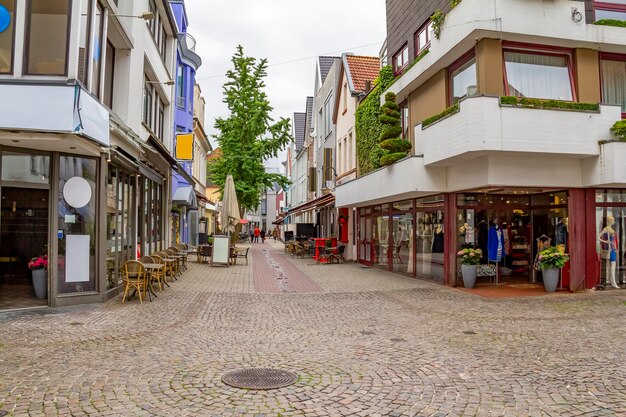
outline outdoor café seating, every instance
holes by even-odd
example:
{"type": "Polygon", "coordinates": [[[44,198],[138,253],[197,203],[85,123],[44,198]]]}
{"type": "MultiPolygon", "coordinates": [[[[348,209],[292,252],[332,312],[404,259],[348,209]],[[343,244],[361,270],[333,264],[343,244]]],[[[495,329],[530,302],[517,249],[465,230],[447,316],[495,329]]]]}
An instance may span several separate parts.
{"type": "Polygon", "coordinates": [[[212,253],[213,247],[209,245],[200,245],[199,247],[198,245],[197,257],[198,263],[203,263],[205,262],[209,263],[212,256],[212,253]]]}
{"type": "Polygon", "coordinates": [[[142,303],[142,293],[145,297],[145,292],[147,288],[146,270],[141,262],[132,260],[124,262],[122,278],[123,281],[124,291],[122,299],[122,303],[124,303],[130,289],[134,289],[139,297],[140,303],[142,303]]]}
{"type": "Polygon", "coordinates": [[[233,264],[236,264],[236,262],[238,258],[243,259],[245,259],[246,263],[247,266],[248,264],[248,255],[250,247],[245,247],[247,248],[234,248],[234,252],[231,251],[232,255],[233,264]]]}
{"type": "Polygon", "coordinates": [[[148,281],[148,285],[151,286],[155,281],[162,292],[164,289],[163,282],[164,278],[163,276],[164,272],[164,268],[161,263],[157,263],[152,256],[142,256],[137,260],[142,263],[146,269],[146,273],[148,281]],[[158,267],[155,265],[159,265],[158,267]]]}

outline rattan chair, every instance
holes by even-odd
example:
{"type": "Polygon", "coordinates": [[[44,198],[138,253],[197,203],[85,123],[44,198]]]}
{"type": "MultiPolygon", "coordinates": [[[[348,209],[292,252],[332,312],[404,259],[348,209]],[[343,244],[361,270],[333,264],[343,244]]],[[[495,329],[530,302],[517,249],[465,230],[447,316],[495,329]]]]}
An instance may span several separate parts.
{"type": "Polygon", "coordinates": [[[147,288],[147,282],[146,271],[142,263],[138,261],[131,260],[125,262],[123,266],[123,279],[124,291],[122,301],[123,304],[126,299],[129,289],[134,289],[138,293],[140,302],[142,304],[142,292],[145,296],[145,292],[147,288]]]}
{"type": "Polygon", "coordinates": [[[165,253],[171,258],[176,260],[175,266],[174,270],[176,275],[179,276],[182,274],[182,262],[183,264],[182,258],[177,252],[172,249],[167,248],[163,252],[165,253]]]}
{"type": "Polygon", "coordinates": [[[204,263],[205,259],[207,263],[210,263],[210,259],[212,256],[212,246],[206,245],[202,245],[198,247],[197,258],[198,256],[198,263],[204,263]]]}
{"type": "Polygon", "coordinates": [[[176,278],[174,273],[174,269],[176,264],[176,261],[165,261],[165,259],[170,259],[168,254],[165,252],[161,251],[153,254],[151,256],[159,256],[161,263],[162,261],[165,265],[165,277],[169,276],[171,278],[171,282],[173,282],[176,278]]]}
{"type": "MultiPolygon", "coordinates": [[[[169,287],[169,285],[166,280],[167,276],[167,271],[168,265],[164,262],[162,257],[155,254],[149,256],[153,259],[153,263],[158,264],[162,264],[165,266],[159,271],[160,273],[161,284],[164,284],[169,287]]],[[[163,289],[165,288],[163,285],[163,289]]]]}
{"type": "MultiPolygon", "coordinates": [[[[149,285],[152,285],[153,282],[156,282],[160,290],[163,291],[164,289],[163,284],[163,280],[164,268],[160,270],[154,270],[145,268],[147,269],[146,273],[149,277],[149,285]]],[[[143,256],[138,259],[138,261],[144,264],[152,264],[157,263],[162,264],[162,262],[155,262],[155,259],[151,256],[143,256]]]]}
{"type": "Polygon", "coordinates": [[[185,272],[188,268],[187,263],[187,252],[183,253],[177,246],[172,246],[167,249],[173,252],[173,254],[180,257],[181,265],[181,270],[185,272]]]}

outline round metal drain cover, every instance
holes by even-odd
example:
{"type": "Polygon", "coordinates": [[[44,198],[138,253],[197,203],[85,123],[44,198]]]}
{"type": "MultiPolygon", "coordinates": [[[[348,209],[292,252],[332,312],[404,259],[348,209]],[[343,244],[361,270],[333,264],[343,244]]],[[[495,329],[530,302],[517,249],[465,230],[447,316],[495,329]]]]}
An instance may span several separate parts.
{"type": "Polygon", "coordinates": [[[258,390],[267,390],[281,388],[294,384],[298,379],[297,375],[290,372],[277,369],[263,368],[249,368],[246,369],[230,372],[222,376],[222,381],[227,385],[238,388],[258,390]]]}

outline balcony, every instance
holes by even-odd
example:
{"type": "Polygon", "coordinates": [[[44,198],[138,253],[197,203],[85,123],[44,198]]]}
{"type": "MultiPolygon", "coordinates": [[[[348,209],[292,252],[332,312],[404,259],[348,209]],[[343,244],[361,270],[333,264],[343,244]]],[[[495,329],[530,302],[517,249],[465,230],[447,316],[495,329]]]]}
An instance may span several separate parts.
{"type": "Polygon", "coordinates": [[[446,187],[446,172],[444,167],[437,167],[426,169],[423,157],[409,157],[390,166],[384,167],[341,185],[337,187],[335,192],[336,202],[336,207],[357,206],[372,204],[392,199],[399,200],[445,191],[446,187]]]}
{"type": "Polygon", "coordinates": [[[600,144],[600,157],[589,161],[585,161],[583,175],[585,182],[585,186],[599,187],[602,186],[613,187],[618,186],[622,187],[626,186],[626,171],[624,167],[626,164],[626,142],[609,141],[600,144]]]}
{"type": "Polygon", "coordinates": [[[448,166],[487,155],[504,154],[553,156],[562,159],[578,159],[600,155],[598,141],[611,138],[610,127],[622,117],[619,106],[600,106],[600,112],[526,108],[506,106],[500,104],[500,99],[495,97],[473,97],[460,101],[459,111],[448,116],[423,129],[421,123],[415,127],[415,154],[423,154],[425,166],[448,166]]]}
{"type": "MultiPolygon", "coordinates": [[[[489,38],[519,42],[542,44],[564,47],[597,49],[600,44],[603,52],[623,53],[626,42],[626,29],[620,27],[598,26],[585,23],[585,3],[581,1],[560,0],[542,1],[502,0],[464,0],[448,13],[442,27],[440,39],[432,38],[430,52],[403,74],[388,90],[396,94],[399,102],[405,100],[410,92],[414,90],[442,69],[448,66],[473,47],[478,39],[489,38]],[[584,16],[580,22],[573,21],[572,13],[574,7],[584,16]]],[[[384,93],[381,97],[381,105],[384,98],[384,93]]]]}
{"type": "Polygon", "coordinates": [[[104,146],[109,146],[109,114],[105,107],[86,91],[78,85],[46,85],[0,84],[0,97],[6,97],[11,99],[0,100],[0,126],[5,130],[59,133],[82,135],[104,146]]]}

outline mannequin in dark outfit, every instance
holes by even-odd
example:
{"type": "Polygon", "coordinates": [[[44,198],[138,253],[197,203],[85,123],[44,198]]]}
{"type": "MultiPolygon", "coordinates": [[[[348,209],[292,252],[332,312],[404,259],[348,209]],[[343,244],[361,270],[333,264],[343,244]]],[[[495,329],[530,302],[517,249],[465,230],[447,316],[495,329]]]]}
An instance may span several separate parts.
{"type": "Polygon", "coordinates": [[[441,225],[437,225],[434,234],[432,250],[433,253],[443,253],[444,251],[444,234],[443,229],[441,225]]]}

